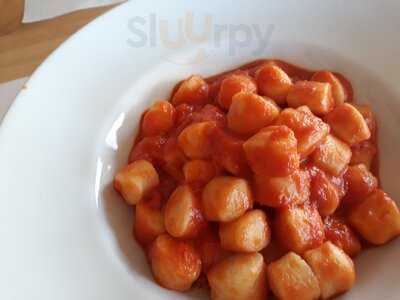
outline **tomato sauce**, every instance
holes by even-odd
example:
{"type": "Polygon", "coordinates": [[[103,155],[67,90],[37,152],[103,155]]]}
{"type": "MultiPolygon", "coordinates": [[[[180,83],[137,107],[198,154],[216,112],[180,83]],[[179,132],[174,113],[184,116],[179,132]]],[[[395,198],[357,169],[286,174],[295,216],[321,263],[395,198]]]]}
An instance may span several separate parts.
{"type": "MultiPolygon", "coordinates": [[[[185,291],[192,287],[209,285],[215,294],[215,278],[208,276],[215,268],[230,268],[221,261],[236,252],[261,253],[265,262],[278,262],[287,252],[296,252],[300,261],[306,251],[331,251],[334,244],[350,256],[354,256],[369,245],[364,241],[379,245],[400,234],[400,215],[395,204],[379,187],[379,172],[377,124],[372,110],[366,106],[341,104],[345,101],[353,102],[354,93],[350,82],[342,74],[328,71],[316,72],[277,59],[261,59],[207,78],[193,75],[175,86],[169,99],[158,102],[146,111],[140,121],[140,129],[129,156],[129,164],[116,175],[114,187],[130,205],[142,204],[135,212],[140,222],[135,225],[135,235],[147,251],[154,277],[160,285],[173,290],[185,291]],[[384,220],[376,222],[380,215],[390,216],[384,220]],[[229,234],[220,234],[223,226],[229,234]],[[339,119],[329,119],[339,113],[339,119]],[[370,234],[371,227],[378,237],[370,234]]],[[[216,279],[229,284],[235,272],[231,271],[216,279]]],[[[241,264],[240,271],[245,273],[249,265],[241,264]]],[[[323,253],[322,260],[333,259],[323,253]]]]}
{"type": "MultiPolygon", "coordinates": [[[[221,133],[216,135],[216,145],[221,141],[229,142],[229,136],[233,138],[237,136],[240,140],[240,136],[229,131],[226,127],[226,116],[217,106],[209,104],[204,106],[200,105],[192,105],[183,103],[176,107],[176,126],[170,134],[170,137],[177,137],[184,128],[191,123],[196,122],[208,121],[212,120],[217,122],[220,128],[224,128],[223,131],[226,132],[227,137],[221,136],[221,133]]],[[[278,66],[284,70],[294,82],[301,80],[309,80],[316,71],[300,67],[284,61],[276,59],[260,59],[204,79],[210,86],[209,95],[210,99],[215,101],[219,90],[220,85],[223,79],[232,74],[245,74],[254,77],[258,68],[263,65],[268,64],[273,64],[278,66]]],[[[141,131],[136,137],[129,161],[140,158],[146,158],[161,165],[159,152],[162,145],[166,143],[166,138],[153,139],[142,142],[143,135],[141,131]]],[[[339,80],[345,89],[349,102],[353,101],[354,94],[352,86],[349,80],[343,74],[336,72],[332,72],[339,80]]],[[[379,156],[376,152],[371,164],[371,172],[379,179],[379,156]]],[[[233,147],[231,153],[228,149],[226,155],[241,155],[238,151],[236,147],[237,142],[232,141],[226,146],[233,147]]],[[[241,164],[237,166],[232,166],[232,169],[239,169],[238,174],[248,174],[247,169],[241,164]]],[[[374,124],[375,128],[372,140],[377,150],[377,125],[374,124]]],[[[169,100],[170,100],[182,82],[176,84],[173,89],[169,100]]],[[[221,153],[221,147],[217,147],[217,159],[220,160],[218,157],[221,153]]],[[[143,120],[143,115],[141,121],[143,120]]]]}

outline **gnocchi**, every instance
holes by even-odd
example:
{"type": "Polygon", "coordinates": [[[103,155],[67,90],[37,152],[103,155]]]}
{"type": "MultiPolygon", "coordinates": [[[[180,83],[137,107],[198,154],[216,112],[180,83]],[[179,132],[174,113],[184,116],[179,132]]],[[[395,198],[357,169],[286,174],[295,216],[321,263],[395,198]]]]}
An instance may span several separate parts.
{"type": "Polygon", "coordinates": [[[330,174],[335,175],[339,175],[344,172],[346,168],[350,162],[352,153],[350,148],[348,145],[332,135],[328,135],[322,143],[314,152],[312,155],[312,159],[315,165],[330,174]]]}
{"type": "Polygon", "coordinates": [[[317,300],[320,296],[320,289],[318,281],[312,270],[300,256],[290,251],[288,254],[268,265],[267,270],[268,281],[271,289],[278,298],[282,300],[290,300],[294,299],[299,300],[317,300]]]}
{"type": "Polygon", "coordinates": [[[330,131],[330,127],[319,118],[314,115],[308,108],[307,106],[302,106],[297,109],[287,108],[281,112],[277,120],[276,124],[281,125],[285,125],[293,131],[297,141],[297,150],[301,158],[304,159],[316,149],[323,141],[330,131]]]}
{"type": "Polygon", "coordinates": [[[270,240],[271,234],[267,219],[266,212],[256,209],[247,212],[236,220],[226,223],[221,223],[219,229],[219,234],[222,248],[230,251],[239,252],[256,252],[260,251],[267,246],[270,240]]]}
{"type": "Polygon", "coordinates": [[[347,101],[348,97],[347,93],[343,85],[340,81],[332,72],[326,71],[319,71],[315,73],[314,73],[312,77],[311,78],[312,81],[325,82],[330,84],[332,91],[332,95],[336,106],[342,104],[347,101]]]}
{"type": "Polygon", "coordinates": [[[242,215],[253,206],[253,198],[250,187],[247,181],[243,179],[227,176],[220,176],[213,179],[206,185],[202,193],[202,205],[205,216],[207,220],[212,221],[229,222],[234,220],[242,215]]]}
{"type": "Polygon", "coordinates": [[[166,101],[158,101],[150,107],[148,111],[144,114],[143,118],[142,127],[142,131],[145,136],[155,136],[166,133],[173,128],[175,120],[175,108],[170,102],[166,101]]]}
{"type": "Polygon", "coordinates": [[[293,206],[280,209],[277,213],[274,226],[274,231],[282,245],[288,250],[301,254],[307,250],[320,246],[324,240],[324,229],[322,220],[315,206],[307,203],[299,206],[293,206]]]}
{"type": "Polygon", "coordinates": [[[351,148],[352,154],[350,162],[351,165],[362,164],[366,166],[368,170],[371,170],[375,158],[377,153],[377,148],[375,144],[369,140],[367,140],[356,145],[351,148]]]}
{"type": "Polygon", "coordinates": [[[326,121],[330,126],[334,134],[349,145],[352,146],[369,139],[371,137],[371,133],[365,120],[361,113],[352,105],[347,103],[345,103],[338,106],[331,112],[326,116],[326,121]]]}
{"type": "Polygon", "coordinates": [[[350,212],[349,219],[350,223],[361,235],[364,238],[371,243],[377,245],[383,244],[400,234],[400,212],[394,201],[385,193],[381,190],[377,189],[362,201],[350,212]]]}
{"type": "Polygon", "coordinates": [[[318,279],[321,292],[322,299],[327,299],[333,296],[344,292],[350,289],[354,285],[355,279],[355,271],[354,264],[350,257],[342,250],[329,241],[319,247],[308,251],[304,253],[304,257],[318,279]]]}
{"type": "Polygon", "coordinates": [[[150,244],[157,237],[165,232],[164,219],[163,214],[161,210],[161,202],[160,195],[156,194],[150,201],[142,201],[136,205],[135,213],[134,234],[136,239],[141,245],[146,246],[150,244]]]}
{"type": "Polygon", "coordinates": [[[209,90],[209,86],[202,77],[197,75],[193,75],[187,79],[182,82],[174,94],[172,98],[172,104],[177,105],[182,103],[195,104],[204,104],[208,102],[209,90]]]}
{"type": "Polygon", "coordinates": [[[164,212],[164,221],[166,230],[172,237],[183,238],[195,237],[205,225],[205,221],[200,208],[200,201],[188,185],[181,185],[174,191],[165,205],[164,212]]]}
{"type": "Polygon", "coordinates": [[[208,158],[211,154],[211,138],[213,131],[216,127],[216,123],[212,121],[207,121],[190,125],[183,130],[180,134],[178,138],[178,143],[180,147],[183,151],[186,156],[193,159],[197,159],[208,158]]]}
{"type": "Polygon", "coordinates": [[[169,100],[156,101],[144,113],[127,164],[116,173],[113,184],[115,189],[128,205],[134,205],[133,236],[144,249],[155,281],[164,288],[179,291],[187,291],[194,287],[209,286],[212,300],[265,300],[272,294],[274,299],[327,299],[348,291],[355,283],[355,269],[353,261],[368,243],[378,246],[389,242],[400,234],[400,212],[395,201],[380,188],[377,120],[370,106],[353,103],[354,94],[350,82],[341,74],[326,70],[309,71],[278,60],[261,60],[207,79],[197,75],[189,76],[175,87],[169,100]]]}
{"type": "Polygon", "coordinates": [[[263,300],[267,298],[268,288],[266,284],[266,268],[261,254],[257,253],[250,253],[248,254],[237,254],[229,257],[215,265],[208,271],[207,276],[211,291],[211,298],[214,300],[245,300],[249,299],[258,300],[263,300]]]}
{"type": "Polygon", "coordinates": [[[332,96],[331,85],[325,82],[307,81],[297,81],[291,88],[287,96],[287,102],[290,107],[296,108],[304,105],[308,106],[311,111],[318,116],[322,116],[328,113],[333,109],[335,104],[332,96]]]}
{"type": "Polygon", "coordinates": [[[222,108],[229,109],[231,105],[233,97],[240,92],[244,92],[253,93],[257,92],[257,86],[252,78],[244,74],[233,74],[226,77],[221,83],[218,96],[218,100],[217,100],[219,104],[222,108]]]}
{"type": "Polygon", "coordinates": [[[272,177],[255,175],[254,184],[256,192],[256,198],[257,202],[263,205],[274,207],[282,207],[284,206],[301,204],[307,201],[310,195],[310,178],[308,172],[301,170],[296,170],[290,175],[283,177],[272,177]]]}
{"type": "Polygon", "coordinates": [[[378,183],[377,179],[367,168],[364,164],[359,164],[357,165],[349,166],[345,174],[345,178],[347,185],[347,191],[346,198],[348,202],[356,202],[363,199],[376,189],[378,187],[378,183]]]}
{"type": "Polygon", "coordinates": [[[227,114],[228,128],[237,134],[250,135],[254,134],[262,128],[273,123],[276,118],[278,117],[280,109],[272,100],[264,98],[256,94],[242,92],[235,95],[232,100],[232,103],[227,114]]]}
{"type": "Polygon", "coordinates": [[[289,175],[299,168],[299,156],[297,150],[297,140],[292,130],[283,124],[279,126],[270,126],[263,129],[258,133],[254,135],[243,144],[243,147],[250,166],[254,173],[263,175],[276,176],[284,176],[289,175]]]}
{"type": "Polygon", "coordinates": [[[128,165],[120,171],[118,173],[115,177],[114,184],[115,189],[119,191],[128,204],[134,205],[138,203],[143,197],[159,184],[159,177],[157,172],[151,163],[145,160],[138,160],[128,165]]]}
{"type": "Polygon", "coordinates": [[[277,104],[281,105],[285,103],[289,91],[293,84],[291,79],[280,67],[273,64],[266,64],[258,69],[255,77],[260,94],[272,98],[277,104]]]}
{"type": "Polygon", "coordinates": [[[329,179],[327,175],[319,170],[317,170],[313,175],[311,181],[311,194],[310,198],[317,206],[319,212],[321,216],[325,217],[330,215],[334,213],[339,206],[340,200],[339,193],[337,189],[329,179]]]}
{"type": "Polygon", "coordinates": [[[149,253],[149,257],[151,264],[153,274],[156,281],[162,286],[169,289],[180,291],[184,291],[189,290],[192,285],[198,278],[201,272],[201,259],[193,247],[189,244],[185,242],[177,240],[166,234],[164,234],[157,237],[152,244],[149,253]]]}

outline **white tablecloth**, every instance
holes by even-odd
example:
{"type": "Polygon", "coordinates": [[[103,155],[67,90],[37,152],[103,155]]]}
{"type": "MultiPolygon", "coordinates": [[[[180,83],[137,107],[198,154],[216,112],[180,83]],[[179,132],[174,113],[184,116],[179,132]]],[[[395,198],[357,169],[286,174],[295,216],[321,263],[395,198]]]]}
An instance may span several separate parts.
{"type": "MultiPolygon", "coordinates": [[[[123,0],[26,0],[24,19],[22,20],[25,22],[30,22],[37,21],[57,16],[80,9],[123,2],[123,0]]],[[[0,84],[0,123],[19,91],[27,80],[29,78],[22,78],[9,82],[0,84]]]]}

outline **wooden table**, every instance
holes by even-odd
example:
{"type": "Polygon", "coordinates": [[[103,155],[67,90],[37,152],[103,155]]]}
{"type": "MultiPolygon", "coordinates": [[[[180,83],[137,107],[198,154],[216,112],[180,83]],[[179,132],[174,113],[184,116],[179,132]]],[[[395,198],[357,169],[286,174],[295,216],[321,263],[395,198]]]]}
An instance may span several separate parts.
{"type": "Polygon", "coordinates": [[[21,24],[23,7],[24,0],[0,0],[0,83],[5,82],[24,77],[30,76],[33,72],[49,54],[71,35],[95,18],[100,15],[111,9],[114,5],[83,10],[75,12],[52,19],[43,21],[25,24],[21,24]]]}

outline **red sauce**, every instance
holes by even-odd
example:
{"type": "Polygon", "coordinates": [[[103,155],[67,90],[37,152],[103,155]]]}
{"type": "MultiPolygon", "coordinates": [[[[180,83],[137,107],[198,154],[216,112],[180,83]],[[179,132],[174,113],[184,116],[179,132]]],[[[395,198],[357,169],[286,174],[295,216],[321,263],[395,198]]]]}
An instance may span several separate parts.
{"type": "MultiPolygon", "coordinates": [[[[195,202],[191,207],[193,211],[183,216],[191,215],[190,226],[200,226],[193,230],[193,235],[172,238],[166,235],[164,248],[172,247],[166,253],[170,254],[169,263],[177,266],[177,270],[169,270],[183,277],[190,273],[197,273],[201,257],[203,272],[230,254],[222,249],[218,235],[218,222],[208,222],[202,210],[202,193],[204,187],[212,176],[226,175],[239,177],[247,179],[253,194],[248,203],[255,201],[253,208],[262,209],[268,216],[269,224],[273,230],[271,244],[261,252],[267,261],[274,261],[289,251],[294,251],[300,254],[309,249],[314,249],[328,239],[350,255],[355,255],[363,248],[357,234],[347,223],[347,214],[356,206],[343,200],[352,186],[351,168],[336,176],[329,174],[332,161],[339,161],[335,149],[329,159],[317,157],[318,153],[307,154],[301,161],[297,155],[300,149],[296,141],[310,142],[316,147],[323,143],[328,130],[323,131],[311,121],[307,130],[325,134],[311,140],[306,134],[295,135],[295,125],[279,126],[281,120],[273,119],[267,125],[278,125],[265,129],[259,128],[261,135],[245,144],[249,137],[233,133],[234,127],[228,128],[228,120],[231,125],[231,112],[228,118],[226,110],[232,102],[230,95],[226,106],[218,95],[222,80],[232,74],[245,74],[248,82],[252,83],[258,69],[265,64],[273,64],[281,68],[293,82],[310,79],[316,71],[305,69],[283,61],[274,59],[261,59],[204,79],[196,75],[194,84],[189,80],[183,97],[176,102],[168,105],[172,106],[169,120],[173,126],[164,131],[158,131],[156,136],[146,137],[140,129],[129,157],[129,162],[141,159],[149,160],[157,171],[160,183],[146,199],[152,209],[162,211],[171,194],[179,185],[188,184],[199,203],[195,202]],[[270,181],[271,189],[276,189],[277,198],[285,196],[285,204],[274,205],[260,201],[260,195],[266,199],[271,198],[272,192],[261,193],[258,184],[259,178],[270,181]],[[199,84],[209,90],[208,97],[198,97],[189,104],[185,97],[196,88],[187,88],[199,84]],[[207,180],[195,175],[191,182],[188,175],[190,168],[196,170],[190,174],[204,174],[206,170],[192,166],[197,164],[210,166],[213,171],[207,180]],[[299,184],[290,181],[295,171],[304,174],[304,180],[299,184]],[[193,123],[212,122],[211,124],[198,124],[186,130],[184,135],[180,135],[183,130],[193,123]],[[202,151],[186,151],[185,146],[192,147],[192,143],[202,151]],[[203,125],[212,125],[209,131],[197,129],[203,125]],[[190,130],[196,131],[191,135],[185,135],[190,130]],[[287,163],[291,158],[292,152],[294,163],[287,163]],[[268,159],[271,163],[261,168],[268,159]],[[327,213],[322,212],[321,207],[326,208],[327,213]],[[277,169],[276,173],[271,173],[271,169],[277,169]],[[192,269],[185,268],[192,265],[192,269]],[[297,203],[294,199],[300,199],[297,203]]],[[[379,165],[377,145],[377,128],[372,111],[359,109],[372,133],[372,138],[352,147],[353,153],[358,152],[357,160],[350,163],[352,165],[360,163],[371,164],[371,172],[379,179],[379,165]]],[[[342,74],[334,72],[347,93],[347,101],[353,101],[353,90],[350,82],[342,74]]],[[[292,88],[291,81],[285,76],[288,88],[282,96],[287,97],[287,91],[292,88]]],[[[181,81],[173,89],[170,100],[181,85],[181,81]]],[[[309,109],[309,117],[322,123],[309,109]]],[[[201,278],[196,281],[199,286],[207,285],[201,278]]],[[[288,107],[283,100],[280,109],[288,107]]],[[[237,124],[241,127],[244,122],[242,118],[237,124]]],[[[326,99],[330,100],[329,95],[323,99],[317,98],[321,102],[326,99]]],[[[151,123],[161,119],[154,118],[151,123]]],[[[264,187],[269,185],[262,181],[264,187]]],[[[262,99],[258,102],[268,102],[262,99]]],[[[221,197],[215,193],[215,198],[221,197]]],[[[364,171],[371,177],[370,172],[364,171]]],[[[237,188],[234,192],[241,191],[237,188]]]]}
{"type": "MultiPolygon", "coordinates": [[[[210,85],[210,98],[215,100],[221,83],[223,79],[232,74],[245,74],[254,77],[257,70],[260,66],[267,64],[273,64],[278,66],[284,70],[294,82],[300,80],[309,80],[316,71],[300,67],[290,63],[277,59],[260,59],[209,77],[204,80],[210,85]]],[[[176,128],[168,135],[171,137],[177,137],[182,130],[188,125],[193,122],[208,121],[217,121],[219,127],[224,128],[226,123],[226,116],[218,107],[211,105],[202,106],[198,105],[181,104],[176,107],[176,128]]],[[[167,137],[149,138],[143,138],[143,135],[140,131],[135,140],[129,161],[142,158],[147,159],[159,165],[162,164],[160,152],[162,147],[167,141],[167,137]]],[[[354,92],[350,82],[343,74],[336,72],[332,72],[342,84],[345,89],[348,96],[348,101],[353,101],[354,92]]],[[[377,152],[371,163],[371,172],[379,179],[379,156],[377,152]]],[[[373,124],[374,128],[374,132],[372,140],[377,149],[378,144],[377,139],[377,125],[373,124]]],[[[238,174],[244,174],[248,173],[246,167],[240,166],[231,166],[238,169],[238,174]]],[[[175,85],[171,94],[170,100],[182,82],[182,81],[175,85]]],[[[237,150],[233,150],[229,155],[240,155],[237,150]]],[[[227,132],[228,136],[235,136],[237,135],[227,132]]],[[[217,136],[217,145],[220,140],[221,136],[217,136]]],[[[219,160],[218,156],[221,151],[219,150],[216,158],[219,160]]],[[[371,121],[366,117],[367,122],[371,121]]],[[[342,187],[338,186],[342,192],[342,187]]]]}

